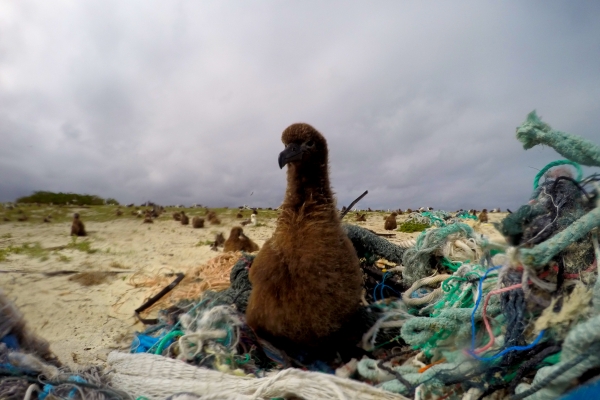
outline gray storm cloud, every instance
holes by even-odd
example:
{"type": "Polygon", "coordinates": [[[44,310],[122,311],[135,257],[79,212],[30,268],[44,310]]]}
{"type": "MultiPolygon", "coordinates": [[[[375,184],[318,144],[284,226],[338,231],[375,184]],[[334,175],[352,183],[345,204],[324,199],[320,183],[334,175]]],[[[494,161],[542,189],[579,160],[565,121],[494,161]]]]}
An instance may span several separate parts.
{"type": "Polygon", "coordinates": [[[600,142],[600,4],[593,2],[378,2],[373,4],[341,2],[211,2],[109,1],[67,2],[22,1],[0,3],[0,201],[8,201],[36,190],[87,192],[128,202],[155,201],[164,204],[183,204],[277,206],[283,198],[285,175],[277,166],[281,132],[292,122],[309,122],[329,140],[332,183],[340,204],[347,204],[367,188],[371,193],[361,201],[360,207],[389,208],[429,205],[437,208],[514,207],[527,201],[536,170],[561,157],[552,150],[535,148],[525,152],[515,138],[515,129],[533,108],[555,128],[600,142]]]}

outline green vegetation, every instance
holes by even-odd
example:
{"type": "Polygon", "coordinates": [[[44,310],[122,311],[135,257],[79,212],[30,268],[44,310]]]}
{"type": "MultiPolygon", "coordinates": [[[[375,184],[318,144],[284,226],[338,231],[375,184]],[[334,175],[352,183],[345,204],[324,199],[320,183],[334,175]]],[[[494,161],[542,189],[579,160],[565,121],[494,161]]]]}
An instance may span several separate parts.
{"type": "Polygon", "coordinates": [[[9,246],[5,248],[0,249],[0,261],[6,261],[8,256],[11,254],[21,254],[26,255],[31,258],[38,258],[42,261],[48,260],[48,255],[49,251],[42,248],[40,242],[32,243],[25,243],[20,246],[9,246]]]}
{"type": "Polygon", "coordinates": [[[2,239],[7,239],[12,238],[12,234],[11,233],[7,233],[5,234],[4,234],[1,236],[0,237],[2,239]]]}
{"type": "MultiPolygon", "coordinates": [[[[35,191],[32,195],[19,198],[15,201],[18,203],[35,203],[48,204],[52,203],[57,205],[62,204],[89,205],[105,205],[105,200],[98,196],[94,195],[70,193],[64,193],[60,192],[58,193],[43,191],[35,191]]],[[[106,201],[110,204],[118,205],[119,203],[114,199],[107,199],[106,201]]]]}
{"type": "Polygon", "coordinates": [[[71,249],[78,250],[82,252],[85,252],[89,254],[93,254],[97,252],[99,250],[97,249],[93,249],[91,248],[91,244],[90,242],[86,240],[78,243],[77,241],[77,237],[73,236],[72,242],[67,245],[66,248],[71,249]]]}
{"type": "Polygon", "coordinates": [[[398,231],[406,233],[422,232],[424,230],[430,227],[430,225],[425,223],[420,223],[413,221],[407,221],[400,225],[398,229],[398,231]]]}
{"type": "Polygon", "coordinates": [[[65,255],[61,254],[57,254],[57,259],[58,261],[67,263],[71,261],[72,259],[69,257],[65,255]]]}

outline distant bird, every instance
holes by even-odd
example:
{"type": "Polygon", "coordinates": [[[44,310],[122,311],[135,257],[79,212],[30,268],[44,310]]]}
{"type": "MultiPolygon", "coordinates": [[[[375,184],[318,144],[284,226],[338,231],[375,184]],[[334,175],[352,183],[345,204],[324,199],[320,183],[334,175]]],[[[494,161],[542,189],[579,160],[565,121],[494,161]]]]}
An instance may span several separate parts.
{"type": "Polygon", "coordinates": [[[201,218],[197,216],[196,216],[192,218],[192,227],[196,229],[205,227],[204,226],[204,218],[201,218]]]}
{"type": "Polygon", "coordinates": [[[241,220],[240,225],[245,226],[253,222],[252,221],[251,219],[247,219],[247,220],[242,221],[241,220]]]}
{"type": "Polygon", "coordinates": [[[488,223],[488,214],[487,209],[483,209],[481,213],[478,216],[478,220],[483,223],[488,223]]]}
{"type": "Polygon", "coordinates": [[[4,216],[6,217],[3,217],[3,221],[6,222],[10,222],[11,221],[8,217],[4,216]]]}
{"type": "Polygon", "coordinates": [[[342,228],[329,180],[327,143],[324,137],[308,124],[294,124],[283,131],[282,140],[286,149],[279,154],[279,165],[282,169],[287,164],[287,188],[274,234],[263,246],[254,260],[249,272],[249,277],[253,287],[246,312],[247,322],[258,335],[283,348],[295,348],[298,344],[310,349],[329,348],[343,340],[348,341],[359,340],[346,327],[356,316],[361,298],[363,278],[356,251],[342,228]]]}
{"type": "Polygon", "coordinates": [[[148,223],[152,223],[154,222],[151,216],[150,215],[146,215],[143,221],[143,223],[150,224],[148,223]]]}
{"type": "Polygon", "coordinates": [[[17,219],[18,221],[23,222],[28,220],[28,216],[24,214],[20,216],[17,219]]]}
{"type": "Polygon", "coordinates": [[[214,211],[210,211],[207,215],[207,219],[211,224],[216,225],[220,225],[221,223],[220,219],[218,218],[216,213],[214,211]]]}
{"type": "Polygon", "coordinates": [[[252,226],[256,226],[257,224],[257,214],[252,214],[250,217],[251,222],[252,226]]]}
{"type": "Polygon", "coordinates": [[[189,223],[189,218],[185,213],[184,211],[181,211],[181,217],[180,221],[182,225],[188,225],[189,223]]]}
{"type": "Polygon", "coordinates": [[[410,214],[414,211],[412,209],[408,208],[406,211],[407,214],[410,214]]]}
{"type": "Polygon", "coordinates": [[[359,222],[366,222],[366,214],[362,214],[356,213],[356,221],[359,222]]]}
{"type": "Polygon", "coordinates": [[[386,218],[384,225],[384,229],[387,230],[393,230],[397,228],[397,223],[396,219],[397,213],[393,212],[386,218]]]}
{"type": "Polygon", "coordinates": [[[181,213],[179,212],[174,212],[172,215],[173,219],[176,221],[181,221],[181,213]]]}
{"type": "Polygon", "coordinates": [[[241,251],[248,252],[254,252],[259,250],[259,246],[250,239],[243,233],[243,229],[240,227],[232,227],[229,238],[225,241],[224,246],[224,251],[227,252],[241,251]]]}
{"type": "Polygon", "coordinates": [[[236,215],[236,218],[241,219],[239,218],[243,218],[243,214],[240,212],[239,211],[236,215]]]}
{"type": "Polygon", "coordinates": [[[258,213],[257,209],[255,207],[252,212],[253,215],[257,215],[258,213]]]}
{"type": "Polygon", "coordinates": [[[225,242],[225,238],[223,234],[224,233],[218,232],[215,237],[215,241],[211,244],[211,250],[216,251],[218,250],[218,247],[223,246],[225,242]]]}
{"type": "Polygon", "coordinates": [[[71,230],[71,236],[86,236],[87,234],[85,230],[85,227],[83,223],[80,219],[79,213],[75,213],[73,216],[73,220],[71,230]]]}
{"type": "Polygon", "coordinates": [[[49,223],[51,222],[49,218],[48,217],[44,217],[43,222],[44,223],[49,223]]]}
{"type": "Polygon", "coordinates": [[[123,214],[122,210],[120,208],[116,208],[118,209],[115,212],[116,216],[122,216],[123,214]]]}

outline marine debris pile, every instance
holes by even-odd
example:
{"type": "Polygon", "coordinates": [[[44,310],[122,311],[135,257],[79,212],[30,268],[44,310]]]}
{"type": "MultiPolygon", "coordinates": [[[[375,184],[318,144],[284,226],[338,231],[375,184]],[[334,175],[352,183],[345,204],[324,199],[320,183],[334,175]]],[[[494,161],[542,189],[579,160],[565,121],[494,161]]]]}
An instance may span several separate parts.
{"type": "MultiPolygon", "coordinates": [[[[134,337],[130,353],[110,353],[106,378],[114,390],[99,393],[98,397],[163,399],[187,391],[186,399],[269,399],[273,398],[368,399],[451,399],[468,398],[555,399],[600,375],[600,282],[597,278],[600,255],[598,232],[600,225],[600,173],[584,177],[581,165],[600,167],[600,147],[581,138],[553,130],[532,112],[516,132],[526,150],[537,144],[548,145],[567,158],[550,164],[535,177],[531,199],[496,226],[508,243],[494,243],[467,224],[472,214],[429,211],[409,215],[411,223],[427,225],[415,242],[400,247],[359,226],[348,224],[343,227],[359,255],[364,281],[363,305],[360,317],[364,334],[360,343],[363,357],[317,360],[283,352],[258,336],[245,324],[245,311],[252,288],[248,276],[254,257],[244,253],[234,259],[212,261],[212,265],[226,265],[230,280],[226,288],[221,275],[212,285],[208,275],[202,275],[206,282],[199,291],[190,292],[191,280],[172,293],[148,328],[134,337]]],[[[2,392],[5,380],[0,380],[0,396],[2,392]]],[[[204,267],[199,274],[212,270],[204,267]]]]}

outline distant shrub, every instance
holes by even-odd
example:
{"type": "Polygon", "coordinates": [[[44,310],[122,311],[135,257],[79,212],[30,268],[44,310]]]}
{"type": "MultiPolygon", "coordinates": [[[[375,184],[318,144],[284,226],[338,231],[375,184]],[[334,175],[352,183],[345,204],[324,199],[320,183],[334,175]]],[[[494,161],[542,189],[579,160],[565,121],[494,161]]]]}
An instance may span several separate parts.
{"type": "Polygon", "coordinates": [[[398,231],[406,233],[409,233],[420,232],[430,227],[430,225],[429,224],[421,223],[410,220],[409,220],[400,225],[398,231]]]}
{"type": "MultiPolygon", "coordinates": [[[[32,195],[19,198],[15,201],[18,203],[38,203],[47,204],[51,203],[56,204],[67,204],[67,203],[79,205],[101,205],[105,204],[105,200],[98,196],[94,195],[70,193],[63,193],[61,192],[57,193],[45,191],[35,191],[32,195]]],[[[111,204],[118,204],[117,200],[111,199],[106,200],[114,203],[111,204]]]]}

